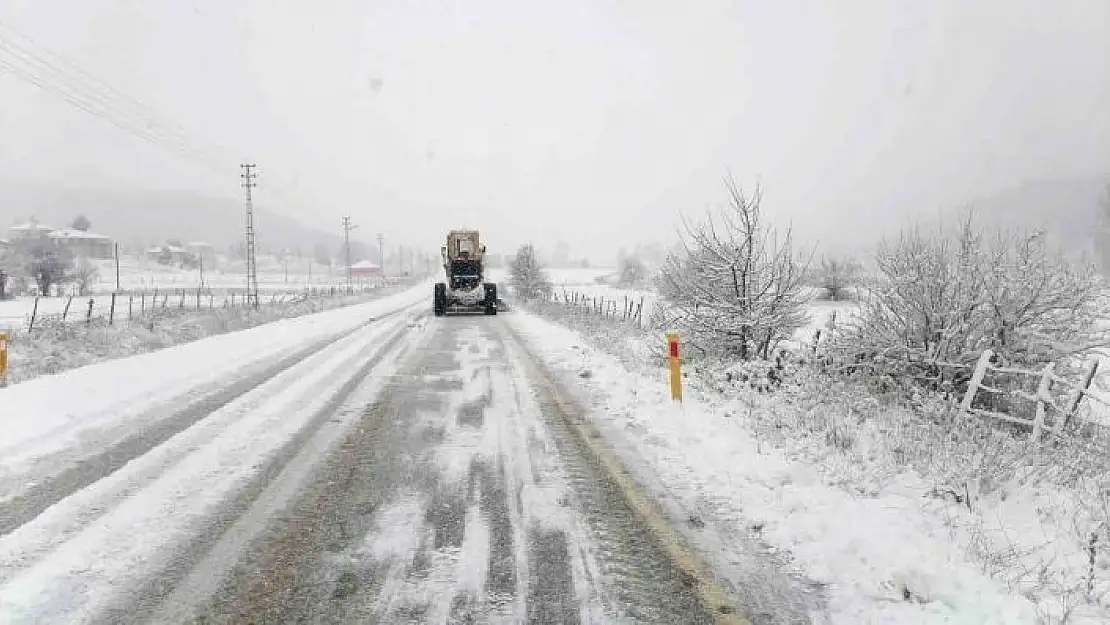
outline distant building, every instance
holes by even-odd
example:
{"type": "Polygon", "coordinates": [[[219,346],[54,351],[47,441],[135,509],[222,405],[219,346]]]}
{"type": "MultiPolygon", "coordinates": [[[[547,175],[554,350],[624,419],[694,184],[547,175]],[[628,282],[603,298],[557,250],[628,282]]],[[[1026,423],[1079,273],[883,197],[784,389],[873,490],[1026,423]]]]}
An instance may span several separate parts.
{"type": "Polygon", "coordinates": [[[45,239],[49,233],[55,231],[51,227],[41,224],[33,218],[28,221],[11,227],[8,230],[10,240],[12,244],[18,244],[35,241],[41,241],[45,239]]]}
{"type": "Polygon", "coordinates": [[[27,247],[34,244],[47,243],[68,250],[79,257],[97,259],[109,259],[114,257],[114,241],[107,236],[91,232],[73,229],[55,229],[32,218],[28,221],[8,228],[8,245],[12,247],[27,247]]]}
{"type": "Polygon", "coordinates": [[[115,256],[114,242],[110,237],[92,232],[73,229],[63,229],[50,232],[45,236],[57,246],[68,250],[78,257],[94,259],[110,259],[115,256]]]}
{"type": "Polygon", "coordinates": [[[185,248],[169,244],[151,247],[147,252],[147,258],[166,265],[179,264],[185,261],[191,255],[185,248]]]}
{"type": "Polygon", "coordinates": [[[214,245],[201,241],[194,241],[186,243],[185,248],[187,251],[203,261],[207,266],[211,266],[215,261],[216,254],[214,245]]]}
{"type": "Polygon", "coordinates": [[[356,278],[373,277],[383,277],[382,267],[368,260],[364,260],[356,263],[351,266],[351,276],[356,278]]]}

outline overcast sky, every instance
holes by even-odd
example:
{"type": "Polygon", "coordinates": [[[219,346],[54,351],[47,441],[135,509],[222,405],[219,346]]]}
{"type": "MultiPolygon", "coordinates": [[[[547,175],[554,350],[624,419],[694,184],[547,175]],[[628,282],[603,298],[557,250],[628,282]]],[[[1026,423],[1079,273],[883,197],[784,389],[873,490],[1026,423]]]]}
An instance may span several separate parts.
{"type": "Polygon", "coordinates": [[[339,216],[349,213],[367,232],[434,246],[448,227],[481,227],[493,249],[565,238],[577,252],[611,256],[619,245],[671,236],[679,211],[696,212],[723,199],[720,177],[730,169],[743,185],[763,182],[766,210],[810,239],[866,238],[913,215],[929,213],[1033,179],[1103,175],[1110,171],[1110,3],[1106,0],[822,0],[661,2],[653,0],[469,0],[465,1],[304,0],[4,0],[0,21],[189,129],[196,142],[214,141],[228,148],[223,179],[175,157],[0,71],[0,177],[78,184],[185,188],[209,194],[237,196],[240,158],[260,165],[259,201],[321,228],[338,230],[339,216]]]}

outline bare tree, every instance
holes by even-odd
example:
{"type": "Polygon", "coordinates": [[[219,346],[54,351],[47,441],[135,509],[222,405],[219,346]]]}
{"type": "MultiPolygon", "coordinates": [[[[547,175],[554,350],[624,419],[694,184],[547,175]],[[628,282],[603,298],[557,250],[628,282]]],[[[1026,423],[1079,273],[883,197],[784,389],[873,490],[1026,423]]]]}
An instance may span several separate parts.
{"type": "Polygon", "coordinates": [[[897,240],[882,242],[876,255],[878,278],[864,298],[859,318],[843,327],[836,344],[841,355],[856,361],[864,359],[884,363],[890,373],[937,376],[950,374],[953,370],[935,368],[938,362],[970,363],[987,347],[995,351],[1003,361],[1031,365],[1057,361],[1089,351],[1101,343],[1102,335],[1096,328],[1100,287],[1093,267],[1072,265],[1064,256],[1049,249],[1044,233],[996,230],[990,241],[968,216],[953,233],[940,228],[928,233],[917,227],[902,232],[897,240]]]}
{"type": "Polygon", "coordinates": [[[510,269],[510,277],[512,288],[517,295],[525,300],[548,296],[552,289],[551,283],[545,271],[538,260],[534,246],[529,243],[520,247],[513,259],[510,269]]]}
{"type": "Polygon", "coordinates": [[[833,301],[840,301],[849,295],[849,290],[858,287],[861,269],[858,262],[850,258],[822,258],[818,271],[818,284],[825,292],[826,297],[833,301]]]}
{"type": "Polygon", "coordinates": [[[648,269],[642,260],[637,256],[624,256],[620,258],[619,262],[617,282],[618,286],[627,287],[635,287],[644,283],[648,277],[648,269]]]}
{"type": "Polygon", "coordinates": [[[77,285],[79,295],[88,295],[91,291],[91,287],[99,276],[99,271],[98,267],[87,259],[81,259],[75,265],[72,276],[77,285]]]}
{"type": "Polygon", "coordinates": [[[724,182],[729,195],[729,206],[714,215],[711,211],[703,222],[696,224],[685,223],[682,252],[670,254],[655,281],[665,304],[661,308],[662,322],[686,332],[686,342],[706,352],[722,352],[745,359],[767,358],[781,341],[788,338],[806,322],[802,286],[808,262],[795,260],[790,230],[780,238],[774,229],[763,223],[760,190],[747,197],[730,176],[724,182]]]}
{"type": "Polygon", "coordinates": [[[36,283],[41,294],[48,296],[54,286],[70,281],[73,277],[72,273],[74,262],[73,255],[63,248],[47,244],[38,244],[28,250],[26,258],[25,271],[36,283]]]}

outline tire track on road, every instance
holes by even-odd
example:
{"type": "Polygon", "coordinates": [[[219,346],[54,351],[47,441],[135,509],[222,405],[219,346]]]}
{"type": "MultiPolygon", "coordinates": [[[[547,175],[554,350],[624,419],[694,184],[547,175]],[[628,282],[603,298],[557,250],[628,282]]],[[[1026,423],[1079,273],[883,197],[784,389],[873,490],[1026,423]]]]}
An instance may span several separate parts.
{"type": "Polygon", "coordinates": [[[192,399],[186,407],[172,413],[167,417],[157,417],[163,411],[157,410],[138,417],[134,421],[151,423],[101,451],[87,457],[36,485],[30,490],[0,504],[0,537],[29,522],[55,503],[84,488],[112,474],[134,459],[141,456],[210,415],[307,359],[375,324],[415,308],[414,304],[369,319],[359,326],[316,342],[275,362],[264,365],[255,371],[231,384],[192,399]]]}
{"type": "MultiPolygon", "coordinates": [[[[182,477],[177,465],[208,457],[209,441],[219,449],[220,440],[235,443],[239,438],[225,436],[225,427],[216,428],[209,436],[206,432],[192,445],[189,440],[164,452],[182,462],[145,462],[161,471],[152,473],[152,467],[137,468],[138,475],[120,476],[139,483],[133,486],[127,482],[125,498],[116,497],[115,485],[106,485],[100,498],[90,493],[96,501],[104,500],[92,513],[98,516],[113,515],[108,525],[81,519],[82,509],[76,517],[59,509],[50,512],[60,518],[54,521],[63,528],[61,536],[53,536],[40,521],[28,536],[19,536],[18,542],[0,537],[0,545],[17,555],[25,544],[46,541],[39,549],[46,570],[34,563],[21,563],[7,556],[6,563],[24,569],[34,567],[35,571],[28,571],[31,579],[54,579],[58,574],[57,564],[73,561],[76,554],[88,552],[87,565],[91,571],[118,569],[124,558],[142,557],[137,563],[147,569],[141,578],[132,574],[117,585],[111,575],[90,577],[85,581],[79,570],[54,580],[78,588],[90,583],[84,598],[71,606],[62,594],[60,607],[51,607],[56,600],[42,601],[58,592],[49,588],[47,597],[36,599],[19,597],[25,584],[18,571],[0,586],[0,602],[10,610],[29,600],[42,613],[29,612],[29,618],[68,620],[84,614],[80,619],[116,623],[137,621],[171,591],[238,519],[243,518],[250,506],[302,450],[315,458],[324,452],[309,445],[322,427],[335,419],[342,403],[382,361],[395,352],[413,325],[414,321],[402,316],[392,323],[391,316],[375,321],[354,344],[335,349],[324,362],[306,364],[314,369],[319,365],[326,371],[338,371],[342,377],[326,387],[316,387],[316,383],[306,380],[298,390],[274,380],[272,385],[290,388],[290,397],[313,411],[296,415],[297,421],[290,424],[288,434],[278,433],[272,440],[279,444],[272,448],[253,446],[254,438],[242,439],[243,460],[228,459],[228,469],[245,476],[219,486],[218,499],[195,509],[188,498],[178,502],[172,491],[150,490],[145,487],[166,475],[171,484],[182,477]],[[136,528],[135,537],[139,542],[135,548],[124,548],[127,553],[116,554],[112,546],[99,547],[96,543],[74,533],[81,533],[96,524],[98,532],[118,543],[117,529],[120,506],[140,504],[138,495],[153,495],[152,503],[144,509],[154,515],[174,513],[165,505],[180,506],[191,517],[185,524],[177,523],[168,536],[161,539],[163,546],[143,542],[159,532],[160,527],[141,524],[136,528]],[[328,394],[312,396],[313,387],[328,394]],[[111,582],[110,592],[105,593],[104,583],[111,582]],[[98,562],[97,557],[111,559],[98,562]]],[[[246,423],[246,417],[229,422],[227,427],[257,428],[281,414],[279,405],[272,404],[259,414],[262,420],[251,417],[251,424],[246,423]]],[[[19,612],[7,612],[13,622],[19,622],[19,612]]],[[[268,396],[273,394],[264,388],[258,390],[268,396]]]]}

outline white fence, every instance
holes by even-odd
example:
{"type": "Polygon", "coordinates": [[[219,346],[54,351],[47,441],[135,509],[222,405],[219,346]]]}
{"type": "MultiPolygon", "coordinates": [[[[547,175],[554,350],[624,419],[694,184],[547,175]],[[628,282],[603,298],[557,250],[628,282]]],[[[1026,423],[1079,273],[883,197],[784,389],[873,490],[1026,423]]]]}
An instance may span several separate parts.
{"type": "MultiPolygon", "coordinates": [[[[1054,436],[1062,435],[1065,429],[1076,417],[1084,399],[1088,398],[1110,408],[1110,399],[1098,393],[1090,388],[1098,369],[1098,360],[1092,360],[1085,369],[1078,384],[1055,374],[1055,363],[1049,363],[1040,371],[1034,371],[1004,367],[997,367],[992,364],[993,352],[988,349],[982,353],[974,369],[959,410],[960,416],[975,415],[1004,421],[1031,428],[1030,439],[1036,441],[1046,432],[1054,436]],[[1030,420],[994,411],[972,407],[979,392],[1017,397],[1035,403],[1036,409],[1034,418],[1030,420]],[[1038,379],[1037,391],[1031,394],[1017,389],[1004,389],[988,385],[985,381],[989,373],[1001,373],[1038,379]],[[1064,405],[1060,404],[1052,392],[1058,388],[1067,391],[1064,405]]],[[[970,368],[966,365],[938,363],[939,366],[970,368]]]]}

